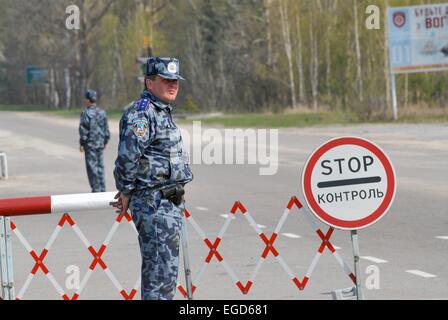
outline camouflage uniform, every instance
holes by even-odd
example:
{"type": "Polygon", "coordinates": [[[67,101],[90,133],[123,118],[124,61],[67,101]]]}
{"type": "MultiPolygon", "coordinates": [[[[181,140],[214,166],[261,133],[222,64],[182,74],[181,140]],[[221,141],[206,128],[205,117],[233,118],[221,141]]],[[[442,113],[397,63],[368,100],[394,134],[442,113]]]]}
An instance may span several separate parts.
{"type": "Polygon", "coordinates": [[[180,236],[183,221],[182,217],[185,204],[176,205],[171,201],[163,197],[162,190],[175,185],[184,185],[192,180],[193,176],[188,163],[188,155],[184,148],[180,131],[173,121],[171,114],[173,107],[161,101],[145,89],[140,99],[124,113],[120,122],[120,139],[114,173],[117,189],[130,199],[129,207],[135,225],[139,233],[139,242],[142,259],[142,299],[161,300],[171,300],[175,294],[178,272],[180,236]]]}
{"type": "Polygon", "coordinates": [[[105,186],[103,152],[104,146],[108,143],[110,136],[106,112],[98,107],[95,103],[85,109],[81,114],[80,119],[79,133],[80,135],[80,145],[84,148],[85,160],[89,182],[93,192],[105,192],[105,186]]]}

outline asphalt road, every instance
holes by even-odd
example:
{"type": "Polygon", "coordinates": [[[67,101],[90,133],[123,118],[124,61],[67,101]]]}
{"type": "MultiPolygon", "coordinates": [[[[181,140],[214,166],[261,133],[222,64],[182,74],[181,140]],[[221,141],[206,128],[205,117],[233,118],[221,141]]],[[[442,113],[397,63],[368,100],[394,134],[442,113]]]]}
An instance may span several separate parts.
{"type": "MultiPolygon", "coordinates": [[[[269,237],[275,229],[291,197],[296,196],[304,203],[300,183],[304,163],[312,151],[324,142],[337,136],[354,135],[369,139],[381,146],[393,162],[398,180],[397,194],[390,212],[378,223],[359,232],[362,276],[367,299],[448,299],[448,272],[446,265],[448,258],[448,166],[448,126],[441,124],[335,126],[279,130],[278,170],[275,175],[265,176],[259,175],[260,164],[219,165],[193,164],[195,179],[187,188],[187,204],[192,216],[213,243],[235,201],[241,201],[264,233],[269,237]]],[[[0,197],[5,198],[90,192],[86,174],[83,156],[78,149],[78,119],[48,118],[39,114],[0,112],[0,150],[7,151],[10,180],[0,180],[0,197]]],[[[199,299],[331,299],[330,290],[349,287],[351,282],[329,250],[325,249],[304,290],[300,291],[271,252],[261,267],[247,295],[243,295],[223,266],[214,256],[199,281],[195,295],[199,299]]],[[[275,248],[297,278],[301,281],[322,242],[308,223],[304,211],[293,208],[274,243],[275,248]]],[[[242,214],[238,213],[231,222],[217,249],[243,285],[250,278],[265,248],[263,242],[242,214]]],[[[82,280],[94,258],[73,230],[66,224],[61,230],[44,262],[62,289],[71,297],[76,291],[73,287],[77,266],[82,280]]],[[[129,292],[138,279],[140,266],[138,244],[133,229],[126,223],[122,222],[101,258],[122,286],[129,292]]],[[[40,254],[58,223],[60,216],[15,217],[14,223],[33,248],[40,254]]],[[[97,212],[73,213],[72,217],[95,249],[100,247],[114,223],[115,215],[111,209],[97,212]]],[[[118,299],[123,298],[99,265],[94,270],[79,299],[118,299]]],[[[18,239],[13,239],[16,294],[22,289],[35,263],[18,239]]],[[[60,299],[59,294],[40,268],[24,294],[22,299],[60,299]]],[[[210,251],[192,227],[188,224],[190,255],[194,279],[201,269],[210,251]]],[[[112,139],[105,153],[106,181],[108,191],[114,191],[113,169],[117,146],[118,122],[111,122],[112,139]]],[[[352,250],[349,231],[335,231],[330,240],[337,249],[337,253],[353,268],[352,250]]],[[[187,132],[192,133],[192,127],[182,127],[187,132]]],[[[181,271],[178,281],[185,282],[181,271]]],[[[329,227],[319,224],[324,232],[329,227]]]]}

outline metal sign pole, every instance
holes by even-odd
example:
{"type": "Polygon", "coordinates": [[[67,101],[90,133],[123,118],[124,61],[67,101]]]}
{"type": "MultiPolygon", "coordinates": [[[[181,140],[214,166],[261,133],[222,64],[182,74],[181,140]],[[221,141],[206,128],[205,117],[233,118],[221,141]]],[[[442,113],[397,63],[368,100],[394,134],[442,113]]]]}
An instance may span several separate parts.
{"type": "Polygon", "coordinates": [[[396,76],[392,71],[391,74],[391,79],[392,95],[392,99],[393,115],[393,119],[396,120],[398,119],[398,104],[397,100],[396,83],[396,76]]]}
{"type": "Polygon", "coordinates": [[[182,243],[183,261],[185,274],[186,286],[187,299],[189,300],[193,300],[192,284],[191,273],[190,262],[189,258],[188,243],[187,222],[185,215],[183,215],[183,221],[181,233],[182,239],[182,243]]]}
{"type": "Polygon", "coordinates": [[[11,218],[9,217],[5,217],[4,220],[5,235],[6,253],[7,271],[8,275],[8,279],[9,299],[11,300],[15,300],[15,294],[14,283],[13,270],[14,272],[13,265],[13,256],[12,245],[11,222],[11,218]]]}
{"type": "Polygon", "coordinates": [[[1,285],[2,299],[5,300],[10,300],[8,286],[7,256],[6,249],[6,245],[5,222],[5,217],[1,216],[0,217],[0,267],[1,285]]]}
{"type": "Polygon", "coordinates": [[[357,230],[352,230],[351,233],[351,237],[353,249],[354,261],[354,265],[356,281],[355,293],[356,293],[357,300],[362,300],[364,299],[362,291],[361,272],[360,273],[359,258],[359,248],[358,235],[357,230]]]}

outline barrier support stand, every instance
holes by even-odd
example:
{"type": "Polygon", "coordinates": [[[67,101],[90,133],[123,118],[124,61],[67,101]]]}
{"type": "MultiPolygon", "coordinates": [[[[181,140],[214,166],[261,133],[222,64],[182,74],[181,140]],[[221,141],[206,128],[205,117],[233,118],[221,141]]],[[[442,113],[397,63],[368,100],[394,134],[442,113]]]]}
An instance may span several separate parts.
{"type": "Polygon", "coordinates": [[[357,300],[362,300],[364,299],[362,290],[361,271],[360,273],[359,258],[360,260],[359,253],[359,246],[358,235],[357,230],[352,230],[351,233],[351,237],[353,249],[354,261],[354,268],[356,280],[355,291],[356,296],[357,300]]]}
{"type": "Polygon", "coordinates": [[[183,257],[184,270],[185,274],[186,287],[186,291],[187,299],[189,300],[193,300],[192,283],[191,272],[189,256],[188,245],[187,222],[185,215],[184,213],[183,216],[183,220],[181,234],[182,247],[183,257]]]}
{"type": "Polygon", "coordinates": [[[8,217],[0,216],[0,264],[1,282],[2,296],[4,300],[14,300],[15,298],[14,286],[13,275],[13,270],[12,241],[10,225],[10,218],[8,217]]]}

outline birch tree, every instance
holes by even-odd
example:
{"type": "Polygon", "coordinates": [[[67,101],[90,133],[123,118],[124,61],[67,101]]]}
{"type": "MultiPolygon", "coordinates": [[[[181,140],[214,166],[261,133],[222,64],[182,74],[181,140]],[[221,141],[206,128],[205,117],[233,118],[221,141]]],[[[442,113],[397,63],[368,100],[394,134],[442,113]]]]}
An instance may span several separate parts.
{"type": "Polygon", "coordinates": [[[364,98],[363,89],[362,66],[362,62],[360,42],[360,36],[358,18],[358,11],[357,2],[360,0],[353,0],[353,5],[354,27],[355,40],[356,56],[356,79],[358,90],[358,94],[360,102],[363,102],[364,98]]]}
{"type": "Polygon", "coordinates": [[[291,97],[292,106],[294,109],[297,105],[296,103],[295,88],[294,73],[293,69],[292,52],[291,37],[289,24],[288,13],[288,2],[280,0],[279,7],[281,19],[282,32],[284,43],[284,48],[287,59],[288,67],[289,81],[289,85],[291,97]]]}

